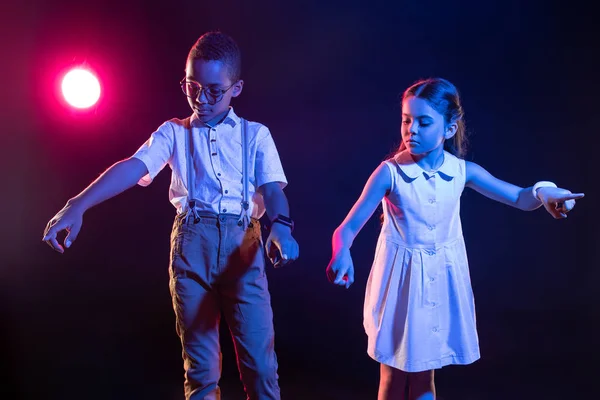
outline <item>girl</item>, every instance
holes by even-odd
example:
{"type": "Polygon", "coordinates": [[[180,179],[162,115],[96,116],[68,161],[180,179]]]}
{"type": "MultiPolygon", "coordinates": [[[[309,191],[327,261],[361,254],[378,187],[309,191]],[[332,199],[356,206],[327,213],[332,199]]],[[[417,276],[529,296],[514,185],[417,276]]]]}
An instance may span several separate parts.
{"type": "Polygon", "coordinates": [[[405,91],[402,100],[402,143],[396,155],[380,164],[370,177],[360,197],[343,222],[335,231],[332,240],[333,254],[327,270],[329,281],[347,288],[354,282],[354,269],[350,251],[353,240],[381,202],[383,207],[383,223],[367,285],[364,307],[364,325],[368,338],[368,354],[380,364],[380,382],[378,399],[404,399],[406,388],[410,400],[435,398],[434,370],[450,364],[470,364],[480,357],[476,328],[474,303],[459,213],[461,192],[467,186],[492,199],[523,210],[534,210],[542,205],[555,218],[565,218],[582,194],[575,194],[543,180],[528,188],[521,188],[496,178],[479,165],[462,159],[466,142],[462,108],[457,90],[451,82],[436,78],[419,81],[405,91]]]}

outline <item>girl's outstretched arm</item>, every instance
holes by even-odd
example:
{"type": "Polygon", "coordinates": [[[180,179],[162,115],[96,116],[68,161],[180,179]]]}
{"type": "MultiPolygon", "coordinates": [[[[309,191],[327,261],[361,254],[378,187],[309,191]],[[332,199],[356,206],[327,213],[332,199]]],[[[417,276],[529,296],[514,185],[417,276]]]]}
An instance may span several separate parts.
{"type": "Polygon", "coordinates": [[[391,189],[391,175],[388,166],[382,163],[371,175],[366,184],[361,195],[348,214],[340,226],[335,230],[332,240],[332,257],[326,271],[329,280],[333,283],[348,288],[354,281],[354,270],[350,252],[350,248],[356,236],[373,213],[385,195],[391,189]]]}
{"type": "Polygon", "coordinates": [[[566,212],[573,208],[575,200],[584,197],[584,193],[578,193],[574,194],[565,189],[554,187],[542,187],[538,189],[535,196],[533,192],[533,187],[523,188],[501,180],[495,177],[482,167],[475,163],[466,161],[466,186],[471,188],[489,198],[522,210],[528,211],[536,209],[543,205],[550,214],[555,218],[566,218],[566,212]]]}

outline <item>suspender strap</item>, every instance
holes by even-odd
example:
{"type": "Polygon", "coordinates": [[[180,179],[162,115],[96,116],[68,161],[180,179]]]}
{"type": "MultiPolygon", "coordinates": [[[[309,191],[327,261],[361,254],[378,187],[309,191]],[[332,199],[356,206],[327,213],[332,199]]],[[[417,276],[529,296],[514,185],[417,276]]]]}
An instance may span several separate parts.
{"type": "Polygon", "coordinates": [[[185,141],[186,145],[186,160],[187,190],[188,208],[186,217],[186,221],[193,214],[195,223],[199,222],[199,217],[195,202],[193,190],[193,176],[192,153],[194,149],[193,146],[193,136],[191,126],[191,118],[188,117],[185,121],[185,125],[187,129],[187,133],[185,141]]]}
{"type": "Polygon", "coordinates": [[[245,230],[249,226],[251,226],[251,221],[249,211],[249,190],[248,157],[249,150],[247,128],[248,130],[248,120],[241,118],[242,124],[241,130],[242,136],[242,159],[243,167],[242,165],[243,174],[242,178],[243,188],[241,206],[241,212],[238,224],[245,230]]]}

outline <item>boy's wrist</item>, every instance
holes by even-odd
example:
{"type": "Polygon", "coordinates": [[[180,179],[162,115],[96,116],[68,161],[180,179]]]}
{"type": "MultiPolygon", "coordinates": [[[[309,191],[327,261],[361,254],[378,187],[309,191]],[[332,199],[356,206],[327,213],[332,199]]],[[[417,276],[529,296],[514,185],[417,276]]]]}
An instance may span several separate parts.
{"type": "Polygon", "coordinates": [[[288,227],[291,233],[294,229],[294,221],[290,218],[281,214],[277,214],[271,221],[271,229],[276,226],[283,226],[288,227]]]}
{"type": "Polygon", "coordinates": [[[82,215],[87,209],[87,208],[84,203],[83,199],[77,196],[72,198],[67,201],[67,205],[70,208],[78,210],[82,215]]]}

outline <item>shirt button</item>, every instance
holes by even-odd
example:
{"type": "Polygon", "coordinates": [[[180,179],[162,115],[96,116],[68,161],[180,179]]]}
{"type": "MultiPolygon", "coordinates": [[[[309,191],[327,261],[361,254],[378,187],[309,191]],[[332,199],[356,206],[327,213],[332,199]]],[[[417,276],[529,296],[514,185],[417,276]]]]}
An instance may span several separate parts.
{"type": "Polygon", "coordinates": [[[428,229],[431,231],[435,229],[435,226],[434,225],[430,225],[429,227],[428,225],[428,229]]]}
{"type": "Polygon", "coordinates": [[[438,328],[436,327],[435,327],[431,330],[434,332],[438,332],[438,328]]]}
{"type": "Polygon", "coordinates": [[[225,190],[224,193],[227,194],[228,194],[228,190],[225,190]]]}
{"type": "Polygon", "coordinates": [[[435,199],[430,199],[429,202],[431,204],[435,203],[435,199]]]}
{"type": "Polygon", "coordinates": [[[217,176],[221,176],[221,173],[217,173],[217,176]]]}
{"type": "Polygon", "coordinates": [[[221,210],[225,213],[227,212],[227,209],[225,209],[221,210]]]}
{"type": "Polygon", "coordinates": [[[434,282],[435,280],[435,278],[431,277],[430,280],[430,282],[434,282]]]}
{"type": "Polygon", "coordinates": [[[431,304],[432,307],[435,307],[436,305],[435,301],[434,303],[433,301],[431,304]]]}

